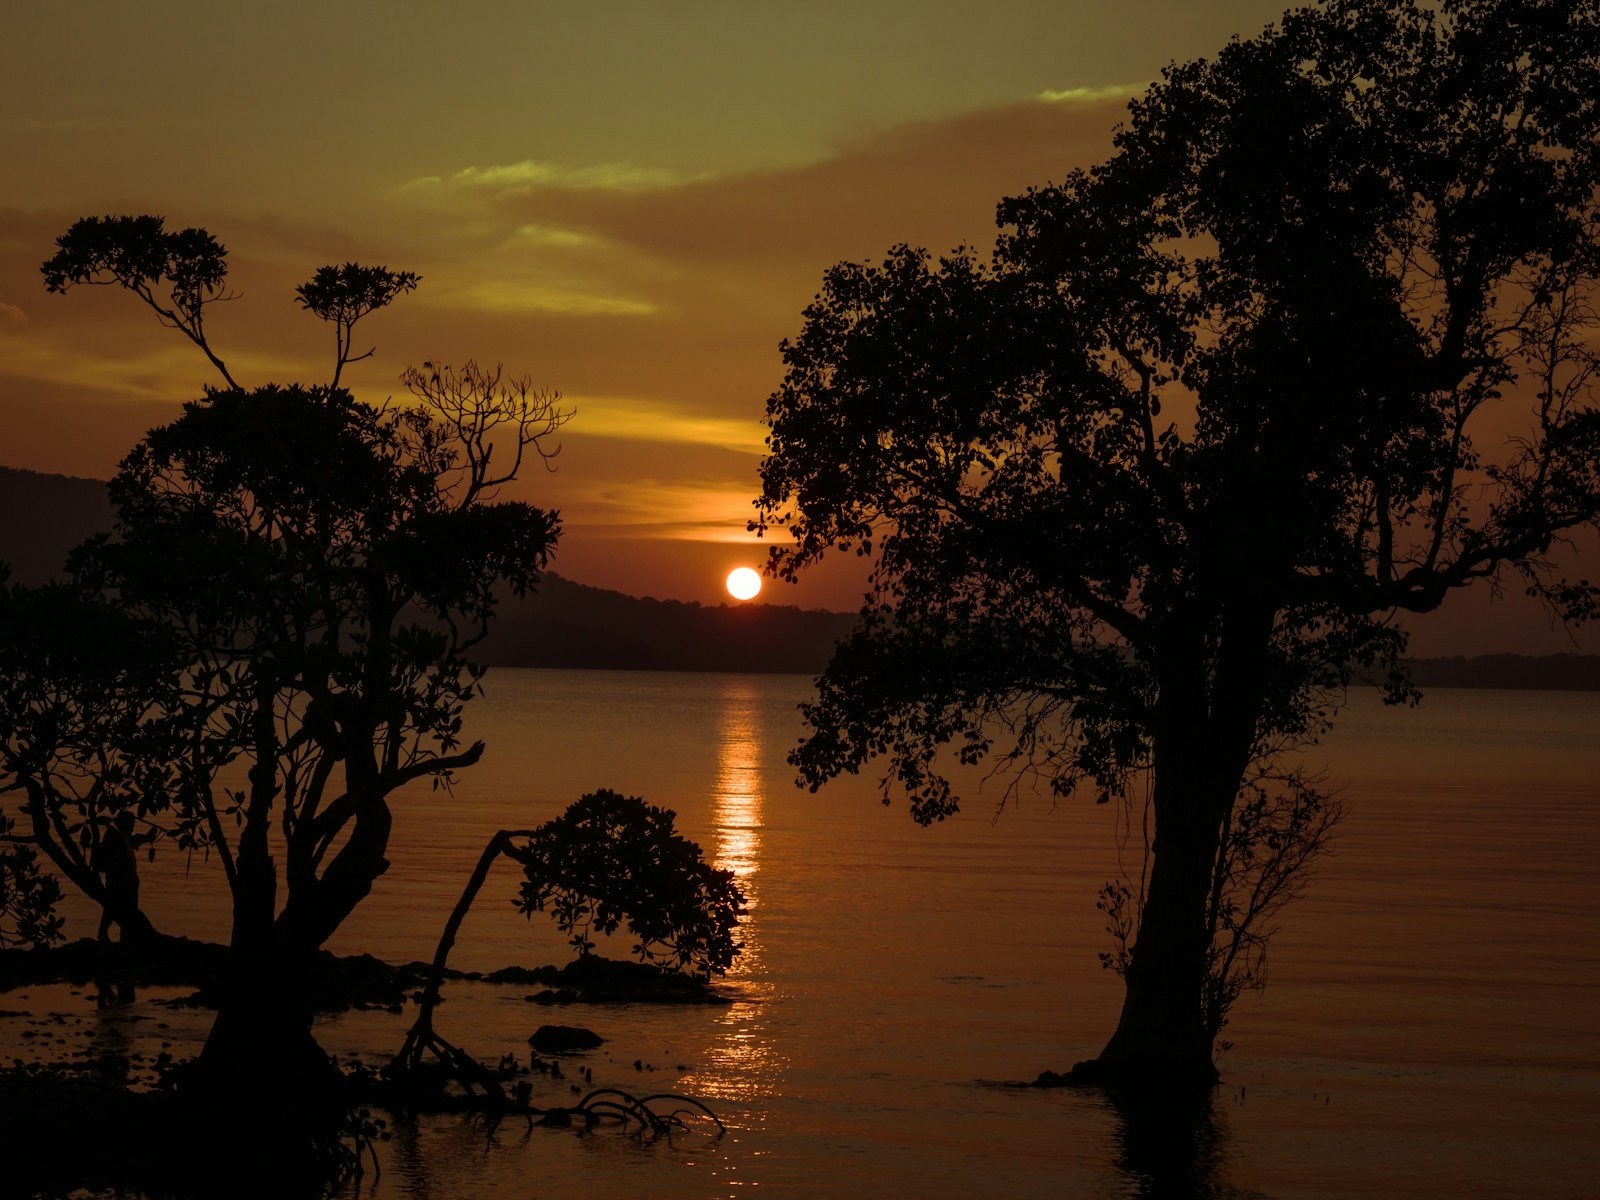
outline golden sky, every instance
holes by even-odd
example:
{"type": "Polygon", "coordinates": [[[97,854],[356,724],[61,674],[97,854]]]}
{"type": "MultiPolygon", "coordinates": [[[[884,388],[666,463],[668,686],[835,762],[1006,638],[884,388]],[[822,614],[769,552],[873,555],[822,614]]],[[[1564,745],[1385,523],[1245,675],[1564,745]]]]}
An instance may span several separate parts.
{"type": "MultiPolygon", "coordinates": [[[[1172,59],[1200,55],[1275,18],[1283,2],[858,0],[854,3],[391,3],[7,3],[0,18],[0,464],[104,478],[136,437],[211,380],[198,354],[127,297],[98,289],[47,297],[37,267],[77,216],[156,211],[174,225],[203,224],[229,248],[237,300],[213,309],[214,340],[242,383],[326,377],[329,331],[294,307],[291,290],[321,264],[352,259],[420,272],[422,287],[361,327],[379,353],[345,374],[358,394],[375,399],[393,391],[401,368],[424,359],[497,361],[561,392],[578,415],[564,431],[557,473],[532,473],[519,494],[562,510],[568,528],[554,566],[569,577],[638,594],[718,602],[726,569],[763,558],[744,528],[757,487],[765,399],[782,374],[777,350],[832,261],[875,256],[902,239],[938,248],[991,241],[996,199],[1103,157],[1127,99],[1172,59]]],[[[859,568],[846,561],[793,588],[770,584],[765,599],[849,609],[859,598],[859,568]]]]}

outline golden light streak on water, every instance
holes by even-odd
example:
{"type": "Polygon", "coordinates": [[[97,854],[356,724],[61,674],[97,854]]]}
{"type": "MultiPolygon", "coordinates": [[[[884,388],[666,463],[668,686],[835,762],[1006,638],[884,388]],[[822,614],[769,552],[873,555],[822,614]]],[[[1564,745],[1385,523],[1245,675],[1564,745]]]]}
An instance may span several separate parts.
{"type": "Polygon", "coordinates": [[[733,871],[752,911],[757,903],[753,880],[760,867],[761,835],[763,801],[761,767],[763,752],[756,686],[750,679],[731,677],[724,682],[723,713],[718,739],[718,769],[712,800],[717,836],[716,866],[733,871]]]}
{"type": "Polygon", "coordinates": [[[761,723],[761,694],[757,682],[749,678],[729,677],[723,681],[722,708],[717,737],[717,770],[711,799],[716,838],[715,865],[733,872],[746,900],[738,934],[743,950],[729,977],[751,999],[735,1002],[717,1022],[722,1027],[711,1049],[711,1068],[704,1083],[707,1093],[723,1100],[749,1102],[773,1095],[788,1061],[776,1053],[765,1019],[774,990],[767,978],[758,918],[764,796],[762,768],[764,751],[761,723]]]}

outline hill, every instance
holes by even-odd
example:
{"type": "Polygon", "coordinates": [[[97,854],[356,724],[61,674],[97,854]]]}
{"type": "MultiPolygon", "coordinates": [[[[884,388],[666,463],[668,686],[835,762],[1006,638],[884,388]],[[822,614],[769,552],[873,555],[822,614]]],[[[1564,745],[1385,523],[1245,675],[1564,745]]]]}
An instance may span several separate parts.
{"type": "Polygon", "coordinates": [[[536,597],[504,603],[480,654],[491,665],[511,666],[770,673],[817,673],[827,662],[835,642],[853,626],[854,615],[765,604],[710,606],[637,597],[577,583],[552,574],[546,576],[536,597]]]}
{"type": "Polygon", "coordinates": [[[0,560],[11,564],[15,581],[35,585],[47,581],[62,569],[67,552],[86,538],[111,527],[112,511],[103,482],[0,466],[0,560]]]}
{"type": "Polygon", "coordinates": [[[1558,690],[1600,690],[1600,655],[1567,653],[1541,656],[1501,654],[1421,660],[1413,664],[1412,677],[1421,688],[1460,688],[1558,690]]]}
{"type": "MultiPolygon", "coordinates": [[[[505,602],[480,657],[491,666],[816,674],[826,665],[834,642],[852,628],[853,615],[764,604],[714,606],[638,597],[584,585],[550,573],[535,596],[505,602]]],[[[0,467],[0,561],[10,562],[19,581],[39,584],[59,571],[69,549],[93,533],[109,528],[113,517],[102,482],[0,467]]],[[[1564,654],[1537,656],[1499,654],[1486,656],[1425,659],[1413,664],[1414,677],[1423,688],[1480,688],[1600,690],[1600,655],[1564,654]]]]}

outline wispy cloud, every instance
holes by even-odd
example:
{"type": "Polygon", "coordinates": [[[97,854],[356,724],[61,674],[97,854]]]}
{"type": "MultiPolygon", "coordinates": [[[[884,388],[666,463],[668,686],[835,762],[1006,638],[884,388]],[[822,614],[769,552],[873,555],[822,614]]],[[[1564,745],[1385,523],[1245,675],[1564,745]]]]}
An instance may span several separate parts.
{"type": "Polygon", "coordinates": [[[1146,82],[1117,84],[1096,88],[1082,87],[1060,90],[1047,90],[1040,93],[1036,99],[1051,104],[1071,103],[1090,104],[1133,97],[1145,91],[1150,85],[1146,82]]]}
{"type": "Polygon", "coordinates": [[[532,223],[519,226],[506,240],[505,245],[511,248],[522,247],[545,249],[577,250],[602,248],[611,244],[609,239],[589,231],[561,225],[541,223],[532,223]]]}
{"type": "Polygon", "coordinates": [[[630,398],[569,396],[569,400],[578,413],[571,428],[576,432],[595,437],[710,446],[750,454],[761,454],[764,450],[765,428],[754,418],[743,420],[692,413],[663,402],[630,398]]]}
{"type": "Polygon", "coordinates": [[[583,527],[592,537],[645,537],[714,542],[748,542],[753,540],[746,526],[753,513],[751,490],[727,488],[708,481],[704,484],[671,483],[650,479],[633,479],[623,482],[574,488],[580,495],[584,516],[583,527]]]}
{"type": "Polygon", "coordinates": [[[435,308],[462,308],[497,314],[541,314],[575,316],[654,316],[660,311],[659,306],[642,298],[567,288],[540,283],[501,279],[479,281],[456,285],[444,284],[436,288],[426,301],[435,308]]]}
{"type": "MultiPolygon", "coordinates": [[[[137,347],[122,344],[104,354],[87,354],[57,332],[39,334],[17,325],[6,331],[3,309],[0,305],[0,354],[7,374],[19,379],[78,386],[97,394],[120,397],[131,403],[155,400],[178,402],[199,398],[203,385],[219,381],[190,345],[154,331],[137,347]]],[[[248,387],[256,381],[293,379],[308,375],[305,359],[262,349],[239,348],[225,354],[230,368],[248,387]]]]}
{"type": "Polygon", "coordinates": [[[403,188],[408,191],[424,191],[437,189],[476,190],[498,193],[525,193],[544,191],[647,193],[676,187],[705,177],[664,168],[624,163],[609,163],[572,166],[534,160],[483,167],[471,166],[448,176],[427,176],[409,181],[403,188]]]}

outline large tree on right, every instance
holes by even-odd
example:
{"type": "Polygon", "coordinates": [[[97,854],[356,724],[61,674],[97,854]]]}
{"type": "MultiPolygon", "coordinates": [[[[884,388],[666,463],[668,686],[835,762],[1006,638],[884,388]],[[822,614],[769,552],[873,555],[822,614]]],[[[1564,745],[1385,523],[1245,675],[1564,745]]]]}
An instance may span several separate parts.
{"type": "Polygon", "coordinates": [[[1404,620],[1480,579],[1531,589],[1573,620],[1593,613],[1596,589],[1557,570],[1565,538],[1600,518],[1600,413],[1595,404],[1600,157],[1600,8],[1591,0],[1333,0],[1203,60],[1173,67],[1132,107],[1106,163],[1000,203],[994,254],[894,249],[881,264],[835,265],[785,353],[786,379],[771,399],[759,527],[791,532],[772,569],[791,577],[832,550],[872,555],[872,587],[859,624],[824,673],[795,762],[810,786],[883,759],[885,795],[903,793],[922,822],[953,812],[958,798],[940,766],[952,755],[1106,800],[1148,796],[1152,837],[1142,885],[1106,894],[1127,991],[1119,1022],[1098,1058],[1074,1068],[1074,1079],[1123,1083],[1215,1080],[1214,1047],[1227,1001],[1261,979],[1262,919],[1295,890],[1333,815],[1295,767],[1291,752],[1319,736],[1356,673],[1380,679],[1391,701],[1407,701],[1404,620]]]}

